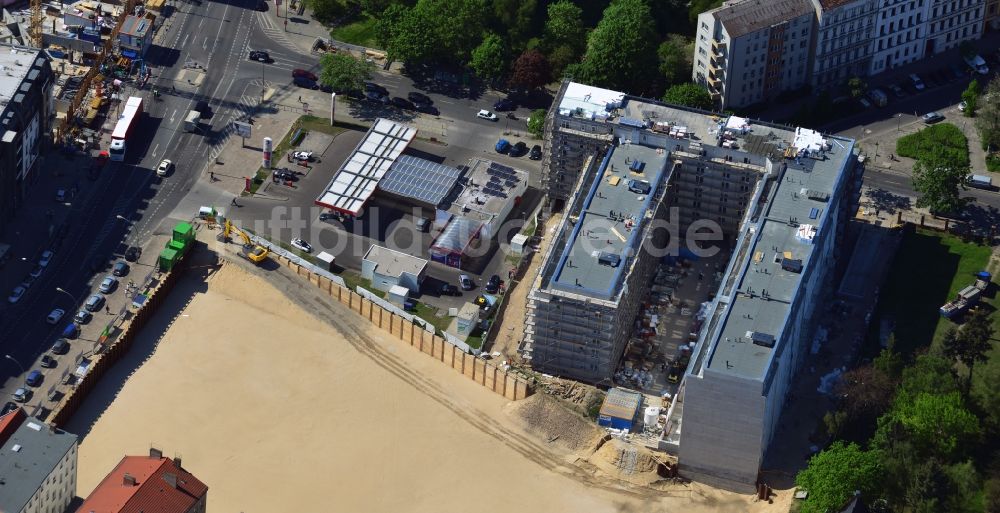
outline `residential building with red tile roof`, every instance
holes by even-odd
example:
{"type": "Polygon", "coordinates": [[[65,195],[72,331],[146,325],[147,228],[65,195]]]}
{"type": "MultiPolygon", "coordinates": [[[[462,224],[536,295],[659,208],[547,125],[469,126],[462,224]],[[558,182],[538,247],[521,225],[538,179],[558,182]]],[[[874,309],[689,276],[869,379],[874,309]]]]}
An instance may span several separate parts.
{"type": "Polygon", "coordinates": [[[81,513],[205,513],[208,487],[190,473],[182,468],[180,458],[164,458],[160,450],[151,447],[149,456],[125,456],[91,493],[76,512],[81,513]]]}

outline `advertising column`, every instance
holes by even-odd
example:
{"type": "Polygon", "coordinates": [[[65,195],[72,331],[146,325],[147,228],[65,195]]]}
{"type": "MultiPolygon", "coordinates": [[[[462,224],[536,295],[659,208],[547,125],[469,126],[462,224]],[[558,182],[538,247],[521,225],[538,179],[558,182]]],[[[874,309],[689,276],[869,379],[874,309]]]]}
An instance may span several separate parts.
{"type": "Polygon", "coordinates": [[[262,166],[266,169],[271,169],[272,149],[272,139],[269,137],[264,137],[263,140],[263,145],[262,166]]]}

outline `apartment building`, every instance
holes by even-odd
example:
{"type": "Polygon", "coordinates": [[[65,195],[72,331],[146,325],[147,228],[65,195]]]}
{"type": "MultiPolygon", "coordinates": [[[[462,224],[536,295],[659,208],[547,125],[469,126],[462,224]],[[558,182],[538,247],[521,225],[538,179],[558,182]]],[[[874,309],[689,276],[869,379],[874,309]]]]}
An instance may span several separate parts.
{"type": "Polygon", "coordinates": [[[1000,30],[1000,0],[987,0],[985,10],[984,31],[995,31],[1000,30]]]}
{"type": "Polygon", "coordinates": [[[54,428],[40,420],[29,416],[20,408],[0,418],[0,512],[11,513],[63,513],[75,496],[77,473],[77,436],[54,428]]]}
{"type": "Polygon", "coordinates": [[[794,90],[808,84],[814,13],[810,0],[743,0],[738,2],[729,2],[718,8],[699,14],[693,68],[693,81],[706,87],[722,109],[741,107],[767,100],[783,91],[794,90]]]}
{"type": "MultiPolygon", "coordinates": [[[[630,337],[634,335],[635,320],[662,257],[680,249],[664,243],[658,227],[666,226],[672,241],[696,220],[715,221],[722,229],[725,247],[733,252],[710,303],[687,369],[668,413],[668,426],[661,447],[678,455],[682,474],[732,490],[752,491],[762,462],[772,441],[793,378],[806,362],[842,240],[857,157],[852,139],[825,136],[808,129],[766,124],[734,116],[724,117],[569,82],[561,88],[546,139],[559,139],[559,122],[577,111],[578,98],[588,98],[607,107],[576,128],[581,133],[601,133],[611,138],[604,147],[592,140],[593,153],[582,158],[563,218],[529,290],[522,353],[535,369],[564,377],[609,385],[630,337]]],[[[565,172],[553,164],[546,173],[565,172]]]]}
{"type": "Polygon", "coordinates": [[[875,74],[908,64],[924,57],[926,47],[925,40],[927,33],[926,21],[928,0],[882,0],[875,24],[875,48],[869,74],[875,74]]]}
{"type": "Polygon", "coordinates": [[[76,513],[149,513],[154,511],[158,513],[206,513],[208,486],[182,467],[180,458],[165,458],[159,449],[151,448],[148,456],[125,456],[119,463],[97,486],[77,509],[76,513]]]}
{"type": "Polygon", "coordinates": [[[979,39],[984,29],[986,2],[982,0],[925,0],[928,4],[926,46],[925,54],[930,55],[940,53],[958,47],[962,42],[979,39]]]}
{"type": "Polygon", "coordinates": [[[879,0],[812,0],[817,21],[816,38],[811,73],[811,84],[814,89],[821,89],[831,84],[842,84],[852,77],[863,77],[869,74],[874,51],[875,20],[878,14],[879,0]]]}
{"type": "Polygon", "coordinates": [[[7,219],[22,204],[26,191],[37,176],[44,144],[50,133],[50,120],[55,112],[52,91],[54,77],[49,60],[43,51],[10,44],[0,44],[0,68],[6,71],[0,75],[0,191],[0,213],[7,219]]]}

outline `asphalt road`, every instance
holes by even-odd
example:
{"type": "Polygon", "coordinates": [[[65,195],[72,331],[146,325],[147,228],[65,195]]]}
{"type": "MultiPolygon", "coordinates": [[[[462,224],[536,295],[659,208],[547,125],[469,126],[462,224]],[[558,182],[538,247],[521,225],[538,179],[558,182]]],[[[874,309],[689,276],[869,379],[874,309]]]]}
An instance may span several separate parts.
{"type": "MultiPolygon", "coordinates": [[[[2,354],[12,356],[17,363],[5,361],[0,367],[4,393],[21,384],[10,378],[25,370],[36,369],[35,360],[47,350],[85,298],[93,292],[106,270],[94,276],[89,262],[110,263],[126,249],[124,242],[141,247],[184,196],[194,188],[201,173],[226,140],[225,128],[233,118],[244,117],[258,101],[262,87],[259,64],[246,61],[248,42],[268,37],[259,22],[261,14],[249,8],[255,0],[232,0],[228,2],[176,3],[147,59],[152,69],[151,83],[161,91],[160,99],[154,99],[150,87],[125,93],[144,97],[146,114],[136,127],[126,150],[126,162],[108,164],[96,182],[87,182],[83,170],[89,161],[82,157],[69,164],[82,188],[81,194],[65,205],[56,205],[57,217],[67,216],[70,226],[67,236],[56,247],[55,259],[17,304],[4,304],[2,354]],[[185,114],[200,100],[209,101],[214,111],[202,134],[182,131],[185,114]],[[169,158],[176,164],[172,174],[162,179],[153,172],[162,158],[169,158]],[[55,307],[66,309],[68,315],[56,326],[45,323],[45,316],[55,307]],[[69,295],[56,292],[56,286],[65,289],[69,295]],[[197,61],[199,68],[185,67],[197,61]]],[[[14,260],[3,271],[3,282],[12,288],[33,264],[28,261],[14,260]]],[[[109,317],[101,311],[85,329],[81,339],[95,340],[109,317]]],[[[43,370],[47,379],[62,373],[86,344],[74,344],[74,353],[59,358],[59,368],[43,370]]],[[[51,204],[52,188],[38,187],[30,195],[27,205],[51,204]]],[[[115,312],[125,303],[123,286],[108,301],[115,312]]],[[[14,254],[33,260],[38,251],[27,246],[14,254]]],[[[133,265],[134,276],[137,280],[149,270],[133,265]]],[[[47,381],[36,392],[36,398],[51,385],[47,381]]]]}

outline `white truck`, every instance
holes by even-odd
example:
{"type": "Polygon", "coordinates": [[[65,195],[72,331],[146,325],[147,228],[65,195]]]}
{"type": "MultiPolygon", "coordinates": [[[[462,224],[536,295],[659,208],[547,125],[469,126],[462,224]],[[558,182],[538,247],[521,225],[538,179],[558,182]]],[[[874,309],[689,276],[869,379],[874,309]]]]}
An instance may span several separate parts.
{"type": "Polygon", "coordinates": [[[989,69],[985,61],[979,54],[974,54],[963,57],[967,65],[981,75],[985,75],[989,74],[989,69]]]}
{"type": "Polygon", "coordinates": [[[880,89],[871,89],[868,93],[869,97],[876,107],[883,107],[887,105],[888,101],[888,97],[886,93],[880,89]]]}
{"type": "Polygon", "coordinates": [[[967,184],[970,187],[978,188],[982,189],[991,190],[993,187],[992,178],[988,176],[974,174],[969,177],[967,184]]]}
{"type": "Polygon", "coordinates": [[[201,115],[199,111],[195,110],[191,110],[187,115],[184,121],[184,130],[188,132],[194,132],[200,129],[200,121],[201,115]]]}

